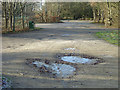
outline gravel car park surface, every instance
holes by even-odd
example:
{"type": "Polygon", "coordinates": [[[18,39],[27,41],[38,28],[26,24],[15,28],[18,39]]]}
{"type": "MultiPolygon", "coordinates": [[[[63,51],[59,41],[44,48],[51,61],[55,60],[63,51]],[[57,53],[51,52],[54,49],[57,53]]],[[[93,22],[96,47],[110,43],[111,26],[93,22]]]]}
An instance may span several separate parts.
{"type": "Polygon", "coordinates": [[[118,86],[118,47],[114,45],[108,43],[103,40],[98,39],[95,35],[95,33],[100,31],[107,30],[105,31],[112,30],[114,29],[107,29],[102,26],[104,25],[94,24],[93,24],[89,21],[65,20],[64,23],[45,23],[37,24],[34,26],[43,28],[37,31],[36,31],[12,34],[4,34],[2,38],[2,66],[3,70],[2,71],[3,75],[11,78],[12,82],[13,88],[117,88],[118,86]],[[78,65],[78,70],[77,75],[71,78],[67,78],[61,79],[45,77],[35,70],[27,65],[26,64],[26,58],[37,58],[44,59],[52,61],[54,60],[58,60],[59,59],[55,57],[55,55],[61,53],[76,53],[89,55],[94,56],[100,58],[102,58],[105,62],[97,64],[98,65],[78,65]],[[71,48],[72,49],[67,49],[67,48],[71,48]]]}

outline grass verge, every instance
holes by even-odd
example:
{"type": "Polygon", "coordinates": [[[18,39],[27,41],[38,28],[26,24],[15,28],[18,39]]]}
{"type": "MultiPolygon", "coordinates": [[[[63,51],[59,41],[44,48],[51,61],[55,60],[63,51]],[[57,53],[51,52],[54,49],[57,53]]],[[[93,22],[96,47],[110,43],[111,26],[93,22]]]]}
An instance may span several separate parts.
{"type": "Polygon", "coordinates": [[[107,31],[101,32],[97,32],[96,35],[97,36],[102,39],[103,39],[108,42],[112,44],[120,46],[119,38],[120,40],[119,36],[120,32],[119,34],[118,30],[115,30],[111,31],[107,31]]]}

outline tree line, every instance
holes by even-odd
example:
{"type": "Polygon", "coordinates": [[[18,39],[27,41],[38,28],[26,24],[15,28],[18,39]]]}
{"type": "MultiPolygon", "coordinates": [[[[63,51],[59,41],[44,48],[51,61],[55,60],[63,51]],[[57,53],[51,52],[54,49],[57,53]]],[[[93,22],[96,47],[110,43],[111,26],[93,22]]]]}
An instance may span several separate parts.
{"type": "Polygon", "coordinates": [[[119,3],[120,2],[98,2],[100,3],[96,2],[95,2],[91,3],[91,4],[93,12],[93,16],[94,22],[103,23],[106,25],[104,26],[118,26],[118,21],[119,17],[118,19],[119,14],[118,16],[119,10],[118,11],[119,3]]]}
{"type": "Polygon", "coordinates": [[[70,3],[63,3],[62,10],[60,11],[62,11],[60,15],[61,15],[62,19],[64,17],[72,17],[72,19],[81,19],[85,20],[86,19],[91,19],[91,17],[94,21],[95,22],[100,23],[104,23],[106,27],[107,26],[118,26],[118,17],[119,9],[118,11],[119,2],[72,2],[70,3]]]}
{"type": "Polygon", "coordinates": [[[44,17],[45,19],[40,20],[44,22],[48,22],[47,21],[49,22],[52,16],[60,17],[58,18],[61,19],[73,19],[75,20],[80,19],[84,20],[88,19],[90,20],[94,20],[94,22],[100,23],[104,23],[106,27],[107,26],[118,26],[118,13],[119,9],[118,11],[119,2],[53,2],[55,3],[51,2],[46,2],[42,8],[40,17],[41,15],[42,19],[44,17]]]}
{"type": "Polygon", "coordinates": [[[17,25],[18,27],[19,25],[19,28],[23,29],[27,26],[25,25],[29,23],[27,22],[29,17],[32,15],[34,15],[33,11],[35,3],[32,3],[28,2],[30,3],[24,2],[2,2],[2,23],[3,29],[13,31],[15,31],[17,25]]]}
{"type": "Polygon", "coordinates": [[[106,27],[107,26],[117,26],[118,24],[118,9],[119,3],[117,2],[65,2],[49,2],[43,3],[42,1],[38,3],[26,2],[2,2],[2,16],[3,22],[2,20],[3,25],[2,25],[4,29],[12,31],[15,31],[16,27],[18,27],[22,29],[26,29],[24,28],[28,27],[28,22],[31,20],[35,21],[36,23],[43,22],[58,22],[62,19],[80,19],[84,20],[88,19],[90,20],[94,20],[94,22],[100,23],[104,23],[106,27]]]}

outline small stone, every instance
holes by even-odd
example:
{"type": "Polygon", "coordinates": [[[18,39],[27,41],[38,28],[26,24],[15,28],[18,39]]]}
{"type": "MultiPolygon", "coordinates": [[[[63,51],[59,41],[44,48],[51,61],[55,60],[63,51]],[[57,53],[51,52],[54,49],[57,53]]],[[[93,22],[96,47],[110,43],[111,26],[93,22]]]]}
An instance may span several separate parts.
{"type": "Polygon", "coordinates": [[[44,63],[49,64],[49,61],[47,60],[44,61],[46,62],[44,63]]]}
{"type": "Polygon", "coordinates": [[[40,69],[39,72],[42,72],[40,69]]]}
{"type": "Polygon", "coordinates": [[[32,64],[31,60],[30,62],[27,63],[32,64]]]}
{"type": "Polygon", "coordinates": [[[25,74],[21,73],[19,74],[23,76],[25,74]]]}
{"type": "Polygon", "coordinates": [[[35,60],[40,60],[37,58],[35,58],[35,60]]]}
{"type": "Polygon", "coordinates": [[[28,57],[26,60],[30,60],[28,57]]]}
{"type": "Polygon", "coordinates": [[[64,56],[68,56],[68,54],[64,54],[64,56]]]}
{"type": "Polygon", "coordinates": [[[37,65],[35,64],[32,65],[35,67],[37,67],[37,65]]]}
{"type": "Polygon", "coordinates": [[[57,74],[52,74],[55,76],[57,74]]]}
{"type": "Polygon", "coordinates": [[[21,44],[20,46],[25,46],[21,44]]]}
{"type": "Polygon", "coordinates": [[[76,73],[73,75],[78,75],[76,73]]]}
{"type": "Polygon", "coordinates": [[[46,70],[47,73],[50,73],[50,71],[46,70]]]}
{"type": "Polygon", "coordinates": [[[57,61],[54,62],[57,63],[57,61]]]}
{"type": "Polygon", "coordinates": [[[83,83],[80,84],[83,85],[83,83]]]}
{"type": "Polygon", "coordinates": [[[70,56],[74,56],[74,53],[70,53],[70,56]]]}
{"type": "Polygon", "coordinates": [[[59,57],[61,56],[56,56],[59,57]]]}
{"type": "Polygon", "coordinates": [[[55,74],[53,77],[54,78],[56,78],[55,74]]]}
{"type": "Polygon", "coordinates": [[[93,64],[94,65],[98,64],[97,63],[97,62],[93,64]]]}

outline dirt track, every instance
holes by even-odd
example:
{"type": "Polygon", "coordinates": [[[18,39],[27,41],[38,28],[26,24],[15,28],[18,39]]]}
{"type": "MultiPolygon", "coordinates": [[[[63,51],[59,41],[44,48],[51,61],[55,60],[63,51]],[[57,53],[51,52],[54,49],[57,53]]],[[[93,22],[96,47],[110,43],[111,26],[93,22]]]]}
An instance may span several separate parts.
{"type": "Polygon", "coordinates": [[[69,88],[114,88],[118,87],[118,47],[108,43],[95,37],[95,32],[106,30],[110,30],[104,28],[100,25],[94,24],[92,24],[88,21],[63,21],[66,23],[58,23],[40,24],[36,24],[36,27],[39,27],[44,28],[38,31],[35,31],[23,33],[13,34],[3,35],[3,44],[2,42],[3,48],[3,62],[2,60],[3,66],[3,74],[11,78],[13,83],[13,87],[16,88],[69,88]],[[63,53],[72,52],[74,51],[67,51],[63,49],[65,48],[73,48],[77,49],[74,52],[76,53],[92,55],[98,57],[102,58],[106,61],[105,62],[97,65],[80,65],[78,75],[77,75],[70,79],[60,79],[60,80],[52,78],[44,77],[42,76],[37,72],[25,64],[25,59],[28,58],[42,58],[52,60],[56,59],[55,57],[56,53],[63,53]]]}

